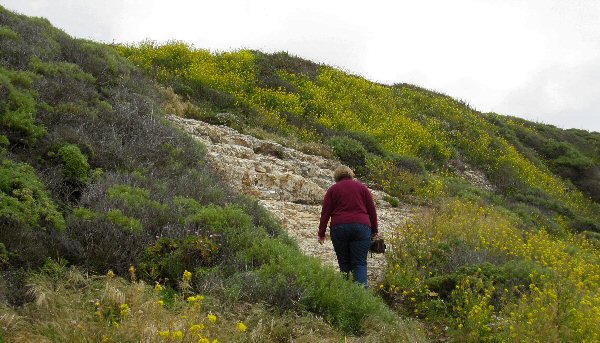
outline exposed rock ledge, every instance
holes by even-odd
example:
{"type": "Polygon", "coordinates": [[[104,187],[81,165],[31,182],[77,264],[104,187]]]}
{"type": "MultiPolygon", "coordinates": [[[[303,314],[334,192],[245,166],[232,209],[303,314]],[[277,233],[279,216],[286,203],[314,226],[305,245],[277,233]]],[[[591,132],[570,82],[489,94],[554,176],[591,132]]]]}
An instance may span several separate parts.
{"type": "MultiPolygon", "coordinates": [[[[213,125],[196,120],[170,116],[170,120],[206,145],[208,152],[208,161],[217,172],[231,187],[257,198],[263,206],[280,219],[290,236],[295,238],[304,253],[320,258],[324,263],[338,267],[331,240],[327,239],[326,244],[320,246],[316,239],[322,201],[327,188],[333,184],[333,171],[339,162],[318,156],[310,155],[283,146],[273,141],[261,140],[251,136],[242,134],[228,127],[213,125]]],[[[371,190],[375,199],[380,223],[380,234],[389,233],[393,227],[403,225],[406,219],[410,216],[411,210],[405,207],[392,208],[384,199],[385,193],[379,191],[371,190]]],[[[385,270],[385,260],[384,255],[375,255],[368,257],[369,277],[371,284],[377,281],[385,270]]]]}

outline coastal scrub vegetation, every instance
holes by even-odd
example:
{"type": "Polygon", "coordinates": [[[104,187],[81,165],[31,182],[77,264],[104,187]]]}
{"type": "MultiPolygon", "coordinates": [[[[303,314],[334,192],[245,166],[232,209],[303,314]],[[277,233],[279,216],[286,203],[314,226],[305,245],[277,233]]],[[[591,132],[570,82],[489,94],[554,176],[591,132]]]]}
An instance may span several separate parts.
{"type": "Polygon", "coordinates": [[[248,50],[214,53],[179,41],[111,46],[70,37],[45,20],[14,14],[0,7],[0,326],[0,342],[35,340],[68,341],[83,337],[99,341],[196,341],[207,342],[303,341],[418,342],[434,337],[459,341],[599,341],[600,310],[600,170],[600,135],[582,130],[566,130],[491,113],[480,113],[461,101],[408,84],[384,85],[284,53],[269,54],[248,50]],[[364,182],[389,194],[387,201],[394,206],[418,206],[412,220],[389,235],[388,268],[381,283],[368,292],[303,253],[256,200],[236,193],[222,184],[205,163],[205,147],[169,124],[164,114],[174,114],[227,126],[312,153],[335,158],[353,167],[364,182]],[[480,184],[464,176],[464,169],[481,172],[480,184]]]}

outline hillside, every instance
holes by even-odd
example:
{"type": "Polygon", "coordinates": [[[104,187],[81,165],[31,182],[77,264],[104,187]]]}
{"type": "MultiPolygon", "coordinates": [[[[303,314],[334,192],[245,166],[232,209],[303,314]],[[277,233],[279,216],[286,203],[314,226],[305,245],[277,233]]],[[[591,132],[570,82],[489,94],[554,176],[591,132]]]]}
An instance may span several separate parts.
{"type": "Polygon", "coordinates": [[[146,42],[137,45],[116,47],[121,53],[175,92],[165,104],[169,111],[181,116],[227,125],[258,138],[268,138],[309,153],[325,156],[334,155],[357,171],[359,177],[372,187],[388,193],[390,203],[421,207],[407,224],[396,227],[387,237],[393,248],[387,255],[388,269],[378,292],[400,313],[422,319],[431,324],[430,331],[451,327],[451,338],[459,341],[508,340],[594,341],[598,336],[595,314],[599,307],[598,290],[599,204],[595,201],[598,182],[598,134],[577,130],[565,130],[490,113],[481,113],[447,96],[406,84],[385,86],[283,53],[269,55],[255,51],[212,53],[177,41],[162,45],[146,42]]]}
{"type": "Polygon", "coordinates": [[[83,337],[96,341],[321,341],[397,342],[433,339],[463,341],[598,341],[600,313],[600,135],[580,130],[566,130],[491,113],[481,113],[447,96],[408,84],[383,85],[283,53],[273,54],[244,50],[215,54],[180,42],[110,46],[70,37],[45,20],[17,15],[0,7],[0,278],[0,341],[71,341],[83,337]],[[371,289],[366,292],[331,269],[332,249],[311,244],[320,197],[331,182],[330,171],[340,161],[351,166],[375,193],[389,247],[388,254],[372,259],[371,289]]]}

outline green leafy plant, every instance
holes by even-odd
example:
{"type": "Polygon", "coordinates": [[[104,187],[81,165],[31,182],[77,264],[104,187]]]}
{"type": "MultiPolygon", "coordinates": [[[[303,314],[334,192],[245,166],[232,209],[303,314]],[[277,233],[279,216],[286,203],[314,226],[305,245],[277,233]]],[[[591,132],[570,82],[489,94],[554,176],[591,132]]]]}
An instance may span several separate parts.
{"type": "Polygon", "coordinates": [[[64,219],[41,182],[30,165],[22,163],[17,163],[4,158],[0,164],[0,218],[22,224],[24,229],[39,228],[45,228],[49,225],[59,230],[64,230],[66,226],[64,219]]]}
{"type": "Polygon", "coordinates": [[[107,212],[106,216],[109,221],[113,223],[126,230],[133,232],[133,233],[142,231],[142,225],[139,219],[130,217],[124,215],[122,211],[118,209],[114,209],[107,212]]]}
{"type": "Polygon", "coordinates": [[[5,129],[13,133],[12,139],[20,139],[32,144],[45,135],[46,131],[44,127],[35,122],[36,102],[31,88],[33,80],[31,74],[24,72],[12,72],[1,66],[0,67],[0,94],[4,94],[0,99],[0,126],[5,129]]]}
{"type": "Polygon", "coordinates": [[[333,149],[335,155],[339,158],[341,162],[347,165],[353,169],[358,173],[362,173],[367,161],[367,151],[360,142],[352,138],[344,136],[338,136],[330,139],[329,144],[333,149]]]}
{"type": "Polygon", "coordinates": [[[87,156],[82,153],[78,146],[71,144],[66,144],[58,149],[57,154],[61,159],[63,167],[64,174],[67,179],[81,182],[85,182],[89,179],[90,169],[87,156]]]}

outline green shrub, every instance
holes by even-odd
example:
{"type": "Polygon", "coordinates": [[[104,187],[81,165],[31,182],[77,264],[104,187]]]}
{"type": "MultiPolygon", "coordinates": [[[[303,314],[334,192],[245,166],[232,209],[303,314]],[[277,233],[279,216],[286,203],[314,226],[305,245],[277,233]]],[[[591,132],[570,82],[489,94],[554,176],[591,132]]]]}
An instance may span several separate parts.
{"type": "Polygon", "coordinates": [[[466,200],[475,200],[481,198],[486,198],[490,194],[480,188],[479,188],[462,178],[456,177],[444,177],[444,183],[445,191],[450,195],[460,197],[466,200]]]}
{"type": "Polygon", "coordinates": [[[600,224],[596,221],[590,218],[583,217],[577,218],[572,220],[569,227],[573,232],[584,232],[586,231],[591,232],[600,233],[600,224]]]}
{"type": "Polygon", "coordinates": [[[398,169],[405,170],[414,174],[426,174],[425,165],[423,160],[417,157],[392,153],[386,156],[385,159],[390,160],[398,169]]]}
{"type": "Polygon", "coordinates": [[[554,221],[552,216],[546,215],[540,208],[536,207],[536,203],[517,202],[506,205],[512,212],[518,215],[522,222],[523,229],[528,230],[532,229],[536,230],[543,227],[549,232],[558,237],[564,237],[566,230],[554,221]]]}
{"type": "Polygon", "coordinates": [[[246,251],[244,258],[258,266],[257,270],[250,273],[239,275],[231,282],[239,285],[239,291],[233,296],[239,296],[244,300],[258,300],[265,301],[280,308],[287,309],[297,308],[298,303],[304,308],[323,317],[329,322],[346,332],[353,333],[358,333],[364,330],[364,322],[369,319],[388,323],[397,318],[385,305],[382,300],[374,296],[360,285],[349,281],[341,274],[328,267],[323,267],[317,259],[306,256],[297,249],[286,244],[279,240],[260,240],[246,251]]]}
{"type": "Polygon", "coordinates": [[[100,100],[95,78],[90,74],[85,72],[77,65],[67,62],[43,62],[34,58],[28,67],[35,72],[38,77],[35,85],[40,103],[42,102],[47,106],[53,106],[64,107],[66,103],[78,103],[90,109],[90,116],[94,116],[98,112],[102,110],[98,104],[100,100]]]}
{"type": "Polygon", "coordinates": [[[458,284],[467,278],[474,277],[484,280],[486,282],[492,282],[499,296],[504,293],[503,289],[509,289],[514,290],[514,287],[523,287],[528,285],[531,281],[531,274],[535,273],[539,275],[546,272],[533,261],[523,260],[512,260],[503,264],[498,265],[487,263],[464,266],[452,273],[436,276],[426,279],[425,283],[431,291],[438,293],[442,297],[448,297],[458,284]]]}
{"type": "Polygon", "coordinates": [[[11,29],[10,27],[4,26],[0,26],[0,39],[18,40],[21,38],[19,34],[11,29]]]}
{"type": "Polygon", "coordinates": [[[506,194],[510,194],[527,188],[527,186],[520,180],[518,168],[513,164],[509,161],[505,160],[491,172],[490,178],[498,188],[506,194]]]}
{"type": "Polygon", "coordinates": [[[356,173],[360,175],[366,165],[367,159],[367,151],[360,142],[352,138],[343,136],[337,136],[329,139],[329,144],[333,149],[335,154],[340,160],[344,164],[352,168],[356,173]]]}
{"type": "Polygon", "coordinates": [[[224,239],[224,250],[231,254],[249,247],[257,240],[267,238],[266,232],[259,228],[253,229],[252,218],[237,206],[229,205],[222,207],[211,205],[199,208],[193,208],[197,203],[189,207],[192,209],[184,220],[185,224],[200,228],[208,233],[222,235],[224,239]]]}
{"type": "Polygon", "coordinates": [[[384,198],[384,200],[388,202],[392,207],[399,207],[400,203],[400,200],[397,198],[392,196],[386,195],[384,198]]]}
{"type": "Polygon", "coordinates": [[[374,137],[366,133],[357,131],[345,131],[341,133],[345,136],[351,138],[361,143],[361,144],[365,149],[368,153],[373,154],[377,156],[386,156],[386,149],[382,146],[381,142],[374,137]]]}
{"type": "Polygon", "coordinates": [[[298,74],[303,74],[314,80],[319,73],[319,65],[311,61],[290,55],[286,52],[281,52],[269,54],[258,51],[253,51],[256,59],[258,85],[262,87],[267,87],[273,89],[283,89],[289,92],[296,92],[297,88],[279,74],[281,70],[291,73],[298,74]]]}
{"type": "Polygon", "coordinates": [[[421,148],[418,154],[424,158],[425,160],[429,161],[428,165],[430,168],[441,167],[449,160],[451,156],[451,152],[448,151],[448,147],[443,145],[443,143],[438,141],[434,141],[428,145],[421,148]]]}
{"type": "Polygon", "coordinates": [[[570,144],[566,142],[562,142],[551,140],[547,140],[545,144],[541,149],[541,153],[545,157],[549,159],[554,159],[558,158],[562,156],[569,155],[574,149],[570,144]]]}
{"type": "Polygon", "coordinates": [[[118,209],[108,211],[106,216],[109,221],[128,231],[134,232],[138,232],[142,231],[142,225],[139,219],[129,217],[124,215],[122,211],[118,209]]]}
{"type": "Polygon", "coordinates": [[[78,146],[71,144],[67,144],[59,148],[57,154],[62,160],[63,171],[65,176],[67,179],[84,183],[89,180],[90,167],[88,163],[87,156],[82,153],[78,146]]]}
{"type": "Polygon", "coordinates": [[[131,72],[128,62],[122,58],[112,49],[102,44],[85,40],[79,40],[75,41],[64,41],[62,49],[63,55],[67,61],[76,65],[83,71],[89,75],[93,76],[99,86],[105,88],[117,84],[117,78],[126,76],[131,72]]]}
{"type": "Polygon", "coordinates": [[[91,221],[96,219],[100,217],[100,214],[83,207],[74,208],[72,214],[78,218],[79,218],[86,221],[91,221]]]}
{"type": "Polygon", "coordinates": [[[561,156],[555,159],[551,163],[552,167],[558,174],[571,179],[576,179],[584,177],[586,171],[593,167],[594,163],[592,159],[589,158],[574,150],[571,154],[561,156]]]}
{"type": "Polygon", "coordinates": [[[191,199],[179,198],[175,201],[186,217],[185,222],[198,228],[204,235],[209,234],[222,239],[220,261],[232,263],[236,270],[230,270],[231,277],[227,282],[228,286],[226,291],[233,300],[264,301],[283,309],[296,308],[299,304],[310,311],[324,316],[332,323],[347,332],[361,332],[365,319],[372,318],[383,321],[393,320],[394,316],[384,303],[355,283],[349,282],[341,275],[330,268],[323,267],[318,260],[303,255],[293,244],[289,244],[285,238],[271,240],[263,228],[253,226],[250,217],[235,206],[204,206],[191,199]],[[240,273],[240,269],[249,271],[240,273]]]}
{"type": "Polygon", "coordinates": [[[9,139],[5,136],[4,135],[0,135],[0,154],[6,151],[10,144],[10,143],[9,139]]]}
{"type": "Polygon", "coordinates": [[[524,188],[517,191],[512,194],[511,199],[527,204],[536,206],[540,208],[541,210],[545,210],[546,212],[551,211],[571,217],[573,215],[573,211],[566,206],[562,201],[556,198],[552,197],[544,191],[537,189],[527,187],[529,188],[524,188]]]}
{"type": "Polygon", "coordinates": [[[79,81],[83,81],[89,83],[95,83],[95,78],[90,74],[85,72],[76,64],[65,62],[43,62],[37,57],[33,57],[30,62],[30,69],[41,75],[63,78],[73,79],[79,81]]]}
{"type": "Polygon", "coordinates": [[[45,135],[46,131],[44,127],[35,123],[36,103],[33,93],[28,89],[31,85],[32,81],[30,74],[23,72],[12,72],[0,66],[0,98],[0,126],[4,129],[14,133],[14,137],[10,136],[11,140],[20,139],[32,144],[45,135]]]}
{"type": "Polygon", "coordinates": [[[250,196],[241,194],[237,204],[247,213],[252,216],[254,227],[261,227],[265,229],[270,237],[278,237],[281,239],[286,241],[288,245],[295,245],[296,241],[288,236],[286,231],[283,229],[280,221],[264,207],[260,204],[258,200],[250,196]]]}
{"type": "Polygon", "coordinates": [[[600,232],[584,231],[582,233],[585,238],[591,241],[597,243],[595,244],[600,244],[600,232]]]}
{"type": "Polygon", "coordinates": [[[157,201],[150,199],[150,190],[143,188],[119,184],[113,185],[107,190],[108,199],[117,200],[125,206],[130,208],[137,209],[149,208],[158,211],[166,211],[166,206],[157,201]]]}
{"type": "Polygon", "coordinates": [[[425,185],[425,179],[423,175],[415,174],[405,169],[398,167],[392,160],[376,157],[372,157],[367,160],[366,172],[368,181],[376,187],[384,191],[392,196],[404,199],[408,196],[414,194],[425,185]]]}
{"type": "Polygon", "coordinates": [[[153,245],[145,250],[144,255],[140,262],[140,270],[145,277],[151,280],[168,280],[172,286],[177,286],[176,282],[178,281],[185,270],[193,271],[200,267],[212,266],[215,262],[220,250],[219,246],[210,238],[202,236],[188,236],[182,239],[163,238],[159,240],[153,245]]]}
{"type": "Polygon", "coordinates": [[[45,189],[43,184],[38,178],[30,165],[22,163],[16,163],[5,158],[0,164],[0,219],[17,222],[27,228],[45,228],[49,225],[59,230],[64,230],[66,226],[63,216],[58,210],[45,189]]]}

